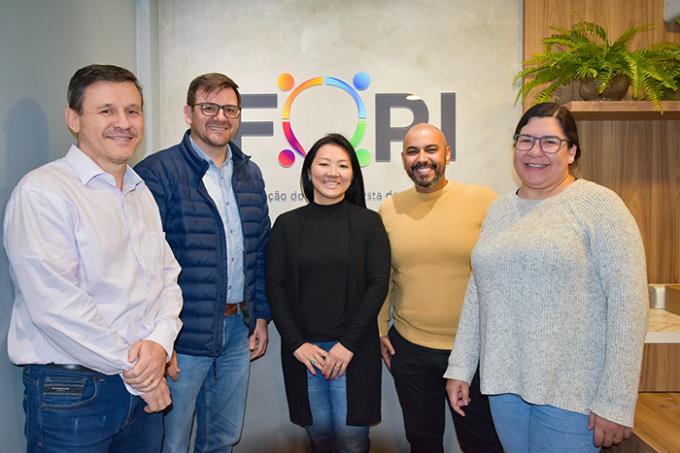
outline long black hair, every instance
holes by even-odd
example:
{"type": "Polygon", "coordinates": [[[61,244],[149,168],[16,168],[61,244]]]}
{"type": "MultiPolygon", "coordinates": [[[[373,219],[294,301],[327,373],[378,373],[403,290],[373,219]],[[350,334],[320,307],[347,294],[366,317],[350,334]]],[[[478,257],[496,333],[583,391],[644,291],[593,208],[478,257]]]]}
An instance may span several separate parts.
{"type": "Polygon", "coordinates": [[[300,179],[300,183],[305,197],[308,202],[312,203],[314,199],[314,188],[310,176],[310,169],[313,161],[319,149],[323,146],[329,144],[337,145],[346,151],[350,160],[353,174],[352,180],[349,187],[345,193],[345,200],[361,207],[366,207],[364,184],[360,165],[354,149],[352,145],[343,135],[335,133],[331,133],[316,141],[306,155],[302,167],[300,179]]]}

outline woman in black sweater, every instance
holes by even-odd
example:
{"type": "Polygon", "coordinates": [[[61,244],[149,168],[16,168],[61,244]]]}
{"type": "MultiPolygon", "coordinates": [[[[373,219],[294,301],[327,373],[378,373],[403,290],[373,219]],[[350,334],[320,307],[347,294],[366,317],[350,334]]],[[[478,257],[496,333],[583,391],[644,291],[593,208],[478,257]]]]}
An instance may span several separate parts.
{"type": "Polygon", "coordinates": [[[390,268],[390,255],[388,239],[379,215],[365,207],[363,179],[355,152],[349,141],[339,134],[330,134],[315,143],[306,156],[302,167],[301,184],[309,204],[280,215],[273,226],[267,257],[267,289],[274,321],[282,339],[282,365],[291,421],[306,428],[314,452],[369,452],[369,425],[380,422],[381,366],[379,340],[376,318],[387,292],[390,268]]]}

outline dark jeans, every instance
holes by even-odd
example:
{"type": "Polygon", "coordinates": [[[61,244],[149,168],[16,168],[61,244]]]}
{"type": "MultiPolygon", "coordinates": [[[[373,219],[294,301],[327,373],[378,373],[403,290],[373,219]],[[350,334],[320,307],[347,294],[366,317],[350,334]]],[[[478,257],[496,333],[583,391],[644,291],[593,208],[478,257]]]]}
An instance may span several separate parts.
{"type": "MultiPolygon", "coordinates": [[[[411,443],[411,453],[427,453],[444,452],[443,441],[445,426],[445,408],[448,404],[445,387],[446,381],[443,376],[448,364],[449,351],[423,347],[410,342],[400,335],[395,328],[390,328],[389,336],[395,351],[391,364],[396,389],[402,409],[407,440],[411,443]]],[[[477,371],[471,384],[470,390],[471,404],[465,408],[466,417],[462,417],[451,411],[458,441],[462,450],[466,453],[502,452],[503,451],[494,427],[489,408],[488,398],[480,393],[479,384],[479,376],[477,371]]]]}
{"type": "Polygon", "coordinates": [[[24,399],[24,410],[26,414],[25,434],[27,439],[27,453],[65,453],[69,452],[88,453],[118,452],[125,453],[141,452],[148,453],[159,452],[163,434],[162,413],[147,414],[143,409],[146,405],[140,397],[131,395],[126,389],[120,376],[108,376],[92,371],[70,370],[43,365],[29,365],[24,368],[23,379],[25,388],[24,399]]]}

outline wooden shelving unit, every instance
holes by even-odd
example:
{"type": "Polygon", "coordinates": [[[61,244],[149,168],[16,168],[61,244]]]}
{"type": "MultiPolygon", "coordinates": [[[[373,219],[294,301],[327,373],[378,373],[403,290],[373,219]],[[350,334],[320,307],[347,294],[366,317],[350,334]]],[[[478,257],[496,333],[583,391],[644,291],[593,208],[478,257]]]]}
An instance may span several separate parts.
{"type": "Polygon", "coordinates": [[[595,121],[600,120],[675,120],[680,119],[680,101],[666,101],[662,102],[663,113],[657,109],[656,105],[648,101],[573,101],[564,105],[574,114],[577,120],[595,121]]]}

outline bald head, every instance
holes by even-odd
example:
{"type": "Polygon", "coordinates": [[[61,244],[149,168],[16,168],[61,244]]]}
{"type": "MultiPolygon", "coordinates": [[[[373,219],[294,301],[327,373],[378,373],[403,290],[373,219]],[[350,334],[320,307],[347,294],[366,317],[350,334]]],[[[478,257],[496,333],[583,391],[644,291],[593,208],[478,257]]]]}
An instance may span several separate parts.
{"type": "Polygon", "coordinates": [[[442,188],[447,184],[445,169],[450,159],[451,150],[447,143],[446,138],[440,129],[430,124],[420,123],[411,127],[404,138],[402,156],[403,165],[410,178],[414,181],[416,190],[420,192],[433,192],[442,188]]]}
{"type": "Polygon", "coordinates": [[[428,139],[440,141],[444,147],[449,147],[445,136],[441,130],[437,127],[431,124],[427,123],[418,123],[410,128],[407,132],[403,142],[405,151],[408,142],[414,139],[419,136],[424,137],[422,136],[428,137],[428,139]]]}

